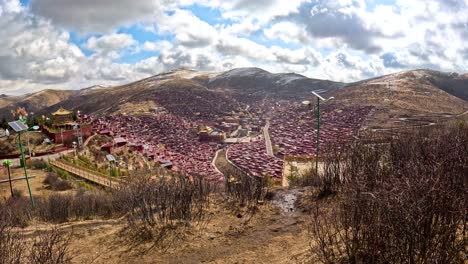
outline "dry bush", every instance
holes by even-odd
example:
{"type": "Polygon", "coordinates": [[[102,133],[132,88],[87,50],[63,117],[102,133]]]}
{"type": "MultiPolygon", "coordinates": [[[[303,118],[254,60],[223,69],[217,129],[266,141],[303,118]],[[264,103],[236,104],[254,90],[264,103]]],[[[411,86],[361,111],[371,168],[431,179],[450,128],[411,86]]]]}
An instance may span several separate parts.
{"type": "Polygon", "coordinates": [[[24,253],[26,248],[24,243],[22,239],[19,234],[12,231],[12,227],[13,225],[10,218],[8,216],[9,213],[5,210],[7,210],[4,205],[0,204],[0,264],[18,264],[23,263],[24,257],[25,257],[24,253]]]}
{"type": "Polygon", "coordinates": [[[78,218],[85,219],[89,219],[97,217],[112,217],[114,209],[113,198],[109,195],[105,193],[101,192],[88,192],[80,189],[75,195],[71,204],[70,210],[73,217],[78,218]]]}
{"type": "Polygon", "coordinates": [[[36,216],[40,219],[44,221],[56,223],[62,223],[68,221],[70,214],[70,207],[72,203],[73,197],[71,194],[52,194],[46,198],[37,198],[35,201],[35,209],[34,211],[36,216]]]}
{"type": "Polygon", "coordinates": [[[62,264],[71,263],[72,258],[70,250],[70,243],[72,236],[72,232],[64,232],[60,231],[57,227],[53,227],[50,231],[43,232],[39,234],[35,237],[32,245],[29,251],[29,255],[28,257],[29,263],[54,264],[62,264]]]}
{"type": "Polygon", "coordinates": [[[3,219],[7,219],[6,223],[7,222],[15,227],[20,227],[22,228],[28,226],[33,217],[31,204],[29,198],[22,196],[21,192],[15,189],[14,190],[14,196],[9,198],[1,205],[3,209],[2,210],[3,219]]]}
{"type": "Polygon", "coordinates": [[[226,183],[226,191],[228,202],[237,212],[241,208],[246,208],[249,213],[254,213],[260,204],[264,203],[268,192],[269,181],[269,177],[257,177],[251,176],[238,172],[233,171],[229,174],[230,176],[226,183]]]}
{"type": "Polygon", "coordinates": [[[183,227],[187,227],[193,224],[203,222],[209,203],[209,198],[211,191],[211,186],[200,177],[189,178],[185,176],[173,176],[156,179],[152,179],[146,176],[133,176],[126,184],[122,184],[119,190],[114,193],[119,212],[126,213],[127,225],[129,230],[137,237],[158,242],[163,242],[167,236],[177,237],[184,231],[183,227]]]}
{"type": "Polygon", "coordinates": [[[63,191],[68,190],[73,188],[73,187],[70,182],[59,177],[56,173],[52,172],[51,172],[49,173],[48,173],[44,181],[44,183],[49,185],[53,190],[59,191],[63,191]]]}
{"type": "Polygon", "coordinates": [[[55,185],[56,181],[58,180],[58,176],[57,174],[53,172],[49,172],[43,182],[43,183],[51,186],[55,185]]]}
{"type": "Polygon", "coordinates": [[[53,264],[70,263],[71,255],[69,248],[71,237],[71,233],[60,232],[55,226],[52,230],[42,233],[34,237],[32,245],[19,231],[12,228],[16,225],[9,216],[9,208],[2,204],[0,204],[0,264],[40,263],[45,264],[49,263],[53,264]]]}
{"type": "Polygon", "coordinates": [[[40,159],[33,159],[29,162],[28,166],[29,168],[40,169],[45,169],[47,167],[47,163],[44,160],[40,159]]]}
{"type": "Polygon", "coordinates": [[[389,145],[365,145],[357,144],[348,149],[340,177],[343,183],[333,205],[326,207],[322,203],[318,203],[310,225],[310,232],[314,241],[312,249],[322,263],[462,263],[466,257],[465,246],[467,241],[466,224],[468,198],[466,192],[468,160],[468,127],[453,127],[449,129],[439,129],[428,131],[421,131],[392,140],[389,145]]]}

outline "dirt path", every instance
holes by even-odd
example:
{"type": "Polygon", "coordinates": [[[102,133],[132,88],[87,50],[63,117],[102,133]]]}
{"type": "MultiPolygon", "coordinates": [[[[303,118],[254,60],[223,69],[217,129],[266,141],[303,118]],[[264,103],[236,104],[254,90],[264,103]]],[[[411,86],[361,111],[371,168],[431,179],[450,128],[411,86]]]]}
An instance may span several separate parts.
{"type": "Polygon", "coordinates": [[[273,204],[265,205],[260,210],[249,222],[246,216],[239,218],[232,212],[219,203],[210,211],[211,219],[204,229],[190,232],[185,239],[178,241],[166,250],[162,250],[149,244],[140,244],[136,247],[132,247],[128,237],[122,232],[125,230],[124,219],[103,221],[96,220],[65,224],[60,227],[66,230],[73,230],[74,235],[72,241],[71,247],[75,257],[72,263],[156,263],[173,264],[210,263],[216,264],[237,263],[306,263],[309,251],[309,242],[306,223],[308,216],[301,214],[286,214],[273,204]]]}

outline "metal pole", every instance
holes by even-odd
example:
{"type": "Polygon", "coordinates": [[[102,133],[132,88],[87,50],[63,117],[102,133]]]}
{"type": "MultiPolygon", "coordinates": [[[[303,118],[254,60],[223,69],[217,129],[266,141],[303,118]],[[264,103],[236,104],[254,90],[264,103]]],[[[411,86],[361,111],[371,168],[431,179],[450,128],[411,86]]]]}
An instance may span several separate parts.
{"type": "Polygon", "coordinates": [[[319,148],[320,128],[320,100],[317,96],[317,110],[316,114],[317,120],[317,130],[316,147],[316,154],[315,171],[317,177],[318,175],[318,166],[319,148]]]}
{"type": "Polygon", "coordinates": [[[28,146],[29,157],[31,158],[33,156],[31,156],[30,141],[30,135],[31,134],[27,133],[27,138],[28,138],[27,142],[28,146]]]}
{"type": "Polygon", "coordinates": [[[7,167],[8,176],[9,180],[9,184],[12,198],[14,196],[13,191],[11,177],[10,171],[10,167],[9,165],[6,165],[7,167]]]}
{"type": "MultiPolygon", "coordinates": [[[[27,133],[28,139],[28,150],[30,159],[32,159],[31,149],[30,146],[30,133],[27,133]]],[[[31,112],[31,127],[33,127],[35,125],[34,120],[34,114],[35,113],[31,112]]]]}
{"type": "Polygon", "coordinates": [[[29,180],[27,173],[25,157],[23,148],[21,140],[21,132],[22,131],[18,132],[19,145],[21,153],[21,155],[23,163],[24,173],[25,173],[25,177],[27,184],[29,194],[31,203],[34,209],[35,205],[31,190],[29,180]]]}
{"type": "Polygon", "coordinates": [[[112,162],[109,162],[109,188],[112,188],[112,183],[111,179],[112,175],[112,162]]]}

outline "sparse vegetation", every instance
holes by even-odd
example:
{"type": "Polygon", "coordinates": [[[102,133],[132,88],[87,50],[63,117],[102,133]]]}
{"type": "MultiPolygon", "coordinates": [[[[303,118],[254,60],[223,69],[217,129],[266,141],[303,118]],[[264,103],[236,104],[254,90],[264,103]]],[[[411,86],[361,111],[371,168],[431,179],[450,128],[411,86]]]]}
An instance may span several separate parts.
{"type": "Polygon", "coordinates": [[[62,191],[72,189],[72,186],[69,181],[61,178],[55,173],[53,172],[49,172],[46,177],[44,181],[44,184],[46,184],[50,186],[53,190],[62,191]]]}
{"type": "Polygon", "coordinates": [[[157,242],[161,242],[170,235],[174,237],[183,233],[183,228],[203,221],[210,201],[209,197],[212,190],[210,185],[200,177],[189,178],[184,176],[165,177],[157,179],[152,179],[145,176],[135,176],[128,184],[122,185],[120,190],[115,193],[116,197],[116,202],[119,206],[119,210],[126,214],[127,225],[132,234],[140,238],[153,240],[157,242]]]}
{"type": "MultiPolygon", "coordinates": [[[[463,263],[466,258],[465,249],[467,240],[466,227],[467,198],[466,191],[466,171],[468,164],[468,128],[459,126],[446,129],[425,130],[398,138],[385,145],[368,145],[356,144],[347,149],[345,156],[340,162],[343,166],[338,170],[332,170],[332,178],[339,179],[339,192],[334,198],[317,202],[310,226],[313,253],[324,263],[463,263]]],[[[326,180],[323,185],[328,185],[326,180]]]]}
{"type": "Polygon", "coordinates": [[[29,255],[28,260],[30,263],[53,264],[62,264],[71,263],[72,258],[72,254],[70,251],[70,243],[72,236],[72,232],[64,232],[57,228],[58,227],[53,227],[50,231],[44,232],[35,237],[32,245],[29,251],[29,255]]]}
{"type": "Polygon", "coordinates": [[[15,219],[11,218],[9,213],[6,211],[4,206],[0,205],[0,264],[42,263],[47,264],[61,264],[70,263],[71,259],[71,253],[69,247],[72,235],[71,233],[62,231],[56,227],[46,231],[36,231],[41,233],[34,238],[32,243],[19,231],[14,229],[15,223],[15,219]]]}
{"type": "Polygon", "coordinates": [[[255,213],[255,212],[260,204],[264,203],[268,193],[268,187],[271,186],[270,181],[270,177],[267,176],[263,177],[253,177],[234,169],[229,170],[229,177],[226,182],[226,189],[227,201],[237,214],[245,208],[249,214],[255,213]]]}

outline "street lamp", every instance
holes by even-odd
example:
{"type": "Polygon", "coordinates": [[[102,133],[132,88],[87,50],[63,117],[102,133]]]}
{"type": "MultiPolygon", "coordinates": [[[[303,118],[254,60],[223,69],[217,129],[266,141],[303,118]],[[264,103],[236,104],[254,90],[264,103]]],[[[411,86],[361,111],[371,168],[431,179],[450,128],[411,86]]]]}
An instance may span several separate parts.
{"type": "Polygon", "coordinates": [[[40,126],[34,126],[30,128],[27,127],[23,122],[19,121],[14,121],[8,123],[11,128],[16,132],[18,133],[19,148],[20,148],[21,155],[25,177],[27,184],[29,194],[31,203],[34,208],[35,205],[31,190],[29,180],[27,173],[26,164],[23,146],[21,140],[21,132],[33,130],[38,130],[40,126]]]}
{"type": "Polygon", "coordinates": [[[3,131],[0,135],[0,139],[2,137],[9,137],[10,134],[7,128],[6,130],[5,128],[4,133],[3,131]]]}
{"type": "Polygon", "coordinates": [[[107,154],[109,155],[106,155],[106,158],[109,162],[109,188],[112,188],[112,184],[111,180],[112,174],[112,162],[116,162],[116,161],[115,157],[111,154],[107,154]]]}
{"type": "MultiPolygon", "coordinates": [[[[320,101],[324,101],[325,102],[330,101],[334,99],[334,97],[331,97],[327,99],[324,98],[317,93],[313,91],[312,90],[312,94],[317,97],[317,106],[315,110],[315,113],[317,121],[317,127],[316,146],[316,150],[315,169],[315,173],[317,177],[318,175],[318,163],[319,149],[320,129],[320,101]]],[[[306,105],[310,108],[312,107],[312,103],[309,101],[303,101],[302,104],[306,105]]]]}

